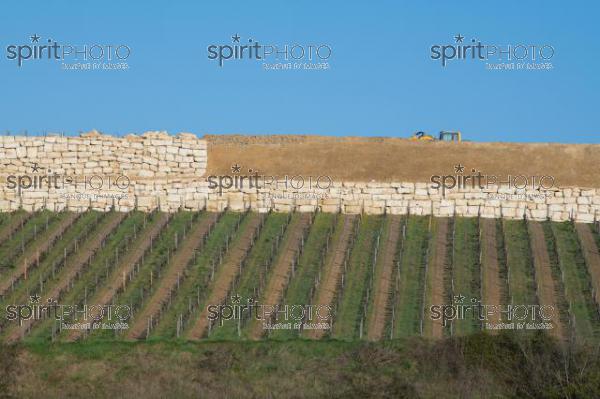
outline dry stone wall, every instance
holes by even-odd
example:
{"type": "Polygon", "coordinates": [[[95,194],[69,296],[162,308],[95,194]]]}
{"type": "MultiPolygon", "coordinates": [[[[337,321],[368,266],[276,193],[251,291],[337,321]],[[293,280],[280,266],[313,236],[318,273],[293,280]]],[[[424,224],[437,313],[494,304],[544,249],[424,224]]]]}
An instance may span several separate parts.
{"type": "MultiPolygon", "coordinates": [[[[207,167],[206,142],[189,133],[181,133],[173,137],[163,132],[148,132],[139,136],[114,137],[91,131],[78,137],[50,136],[0,136],[0,211],[9,211],[17,209],[35,210],[45,207],[58,210],[66,208],[76,210],[86,209],[90,206],[96,209],[109,209],[113,206],[123,211],[135,208],[137,199],[144,204],[143,209],[151,209],[153,202],[147,198],[161,198],[166,202],[165,193],[179,193],[178,187],[184,182],[201,181],[207,167]]],[[[189,196],[182,196],[185,201],[189,196]]]]}
{"type": "Polygon", "coordinates": [[[296,190],[286,185],[286,181],[280,181],[276,183],[268,182],[258,189],[228,190],[221,194],[208,190],[207,208],[212,210],[235,209],[233,210],[256,209],[262,212],[273,210],[285,212],[294,211],[316,211],[349,213],[431,215],[442,217],[455,216],[498,218],[564,221],[571,220],[579,222],[590,223],[600,220],[600,189],[563,188],[544,191],[520,189],[494,186],[484,190],[454,189],[442,195],[440,189],[433,188],[427,183],[333,182],[332,187],[322,190],[313,188],[296,190]]]}
{"type": "Polygon", "coordinates": [[[151,211],[158,208],[164,211],[207,209],[217,211],[228,209],[236,211],[255,210],[260,212],[277,211],[364,213],[373,214],[412,214],[417,215],[486,217],[561,221],[570,220],[589,223],[600,220],[600,188],[565,187],[539,191],[497,186],[481,189],[451,189],[444,194],[429,183],[331,181],[327,184],[298,187],[288,180],[258,179],[251,188],[247,182],[243,187],[218,188],[205,176],[207,165],[207,143],[192,134],[169,135],[162,132],[149,132],[139,136],[113,137],[91,132],[78,137],[0,137],[0,211],[10,211],[22,208],[30,211],[42,209],[83,211],[89,207],[100,210],[116,209],[121,212],[136,209],[151,211]]]}

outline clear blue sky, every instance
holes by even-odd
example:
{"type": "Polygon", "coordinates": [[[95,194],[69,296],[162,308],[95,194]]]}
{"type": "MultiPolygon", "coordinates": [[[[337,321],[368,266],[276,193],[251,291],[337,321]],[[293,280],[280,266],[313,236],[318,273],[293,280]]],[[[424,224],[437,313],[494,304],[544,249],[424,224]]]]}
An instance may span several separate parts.
{"type": "Polygon", "coordinates": [[[108,133],[121,134],[151,130],[186,131],[198,133],[365,135],[370,136],[407,136],[416,131],[461,130],[467,139],[479,141],[600,142],[599,93],[600,31],[598,2],[520,1],[403,2],[399,1],[277,1],[142,1],[52,1],[2,2],[0,16],[0,76],[1,92],[0,131],[65,131],[71,133],[95,128],[108,133]],[[265,71],[255,62],[228,62],[221,68],[207,57],[207,45],[232,43],[230,36],[237,33],[245,40],[250,36],[264,44],[327,43],[333,48],[328,71],[265,71]],[[435,44],[453,44],[456,33],[490,44],[550,44],[555,48],[552,71],[489,71],[479,62],[454,61],[445,68],[430,58],[430,47],[435,44]],[[26,61],[21,68],[7,58],[7,46],[31,44],[30,36],[35,34],[65,44],[127,44],[132,49],[128,71],[64,71],[53,61],[26,61]]]}

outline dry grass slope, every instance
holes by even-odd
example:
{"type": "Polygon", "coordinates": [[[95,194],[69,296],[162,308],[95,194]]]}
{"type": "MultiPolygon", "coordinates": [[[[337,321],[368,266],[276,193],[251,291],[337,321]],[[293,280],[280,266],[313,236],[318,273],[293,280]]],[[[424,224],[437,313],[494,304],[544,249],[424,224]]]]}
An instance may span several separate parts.
{"type": "Polygon", "coordinates": [[[362,137],[285,136],[248,136],[226,135],[226,136],[205,136],[208,141],[208,175],[230,174],[231,166],[237,163],[245,169],[251,168],[265,175],[293,175],[315,176],[328,175],[334,178],[349,181],[389,181],[428,182],[431,175],[454,174],[453,167],[458,161],[469,169],[475,168],[484,174],[501,176],[512,175],[538,176],[553,175],[558,186],[600,187],[600,176],[590,165],[600,164],[600,145],[488,143],[465,142],[461,143],[429,142],[415,142],[400,138],[362,137]]]}

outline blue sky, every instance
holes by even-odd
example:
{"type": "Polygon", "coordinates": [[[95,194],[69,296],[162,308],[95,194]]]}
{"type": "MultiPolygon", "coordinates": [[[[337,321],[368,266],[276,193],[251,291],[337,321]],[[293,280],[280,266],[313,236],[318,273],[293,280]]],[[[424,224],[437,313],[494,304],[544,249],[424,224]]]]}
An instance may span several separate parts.
{"type": "Polygon", "coordinates": [[[367,136],[408,136],[415,131],[461,130],[466,139],[481,141],[581,142],[600,143],[600,119],[598,115],[600,28],[597,22],[600,8],[597,2],[520,1],[490,2],[312,1],[145,2],[75,1],[31,2],[3,2],[0,17],[0,80],[2,94],[0,131],[62,131],[73,133],[94,128],[112,134],[161,130],[205,133],[362,135],[367,136]],[[549,44],[555,49],[552,71],[489,71],[481,61],[453,60],[445,68],[429,57],[432,44],[456,44],[454,36],[460,33],[468,41],[474,37],[485,44],[549,44]],[[209,45],[232,44],[231,36],[237,33],[244,40],[251,38],[263,44],[328,44],[332,49],[328,71],[267,71],[255,60],[229,61],[222,67],[207,58],[209,45]],[[125,44],[131,48],[128,71],[64,71],[58,61],[47,60],[25,61],[22,67],[7,58],[8,45],[31,45],[31,34],[63,44],[125,44]]]}

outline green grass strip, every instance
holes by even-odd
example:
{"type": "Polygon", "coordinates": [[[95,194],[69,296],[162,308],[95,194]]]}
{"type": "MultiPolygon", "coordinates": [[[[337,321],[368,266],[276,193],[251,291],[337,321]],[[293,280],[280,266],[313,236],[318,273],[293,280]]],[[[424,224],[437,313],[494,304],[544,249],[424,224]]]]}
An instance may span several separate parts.
{"type": "Polygon", "coordinates": [[[394,311],[393,337],[402,337],[419,334],[423,298],[422,291],[424,284],[425,259],[428,245],[428,231],[429,217],[421,216],[409,216],[407,223],[406,238],[397,281],[396,301],[394,311]]]}
{"type": "MultiPolygon", "coordinates": [[[[480,296],[481,288],[479,258],[479,241],[478,218],[458,218],[455,220],[454,241],[454,262],[452,266],[452,273],[454,285],[454,293],[455,305],[476,305],[481,300],[480,296]],[[455,300],[459,297],[459,303],[455,300]]],[[[477,312],[466,311],[464,319],[458,319],[453,322],[453,335],[464,335],[480,330],[480,323],[477,317],[477,312]]]]}
{"type": "MultiPolygon", "coordinates": [[[[348,268],[345,278],[342,293],[333,328],[333,338],[349,340],[359,338],[360,334],[364,334],[366,330],[366,320],[362,320],[362,332],[361,328],[361,319],[363,319],[367,289],[372,295],[371,283],[373,279],[373,257],[377,238],[381,231],[385,217],[364,215],[361,222],[348,263],[348,268]]],[[[380,246],[382,241],[380,236],[380,246]]]]}
{"type": "Polygon", "coordinates": [[[506,259],[508,270],[509,294],[509,303],[516,305],[525,305],[529,306],[536,305],[537,303],[533,264],[528,238],[527,226],[524,221],[520,220],[503,220],[504,240],[506,251],[506,259]]]}
{"type": "Polygon", "coordinates": [[[562,275],[562,281],[565,291],[565,297],[569,305],[569,309],[573,324],[577,337],[585,341],[592,340],[599,337],[599,322],[598,313],[594,304],[591,291],[591,287],[589,283],[590,277],[586,267],[582,251],[579,244],[573,223],[568,222],[562,223],[552,223],[552,228],[556,241],[556,248],[562,275]]]}

